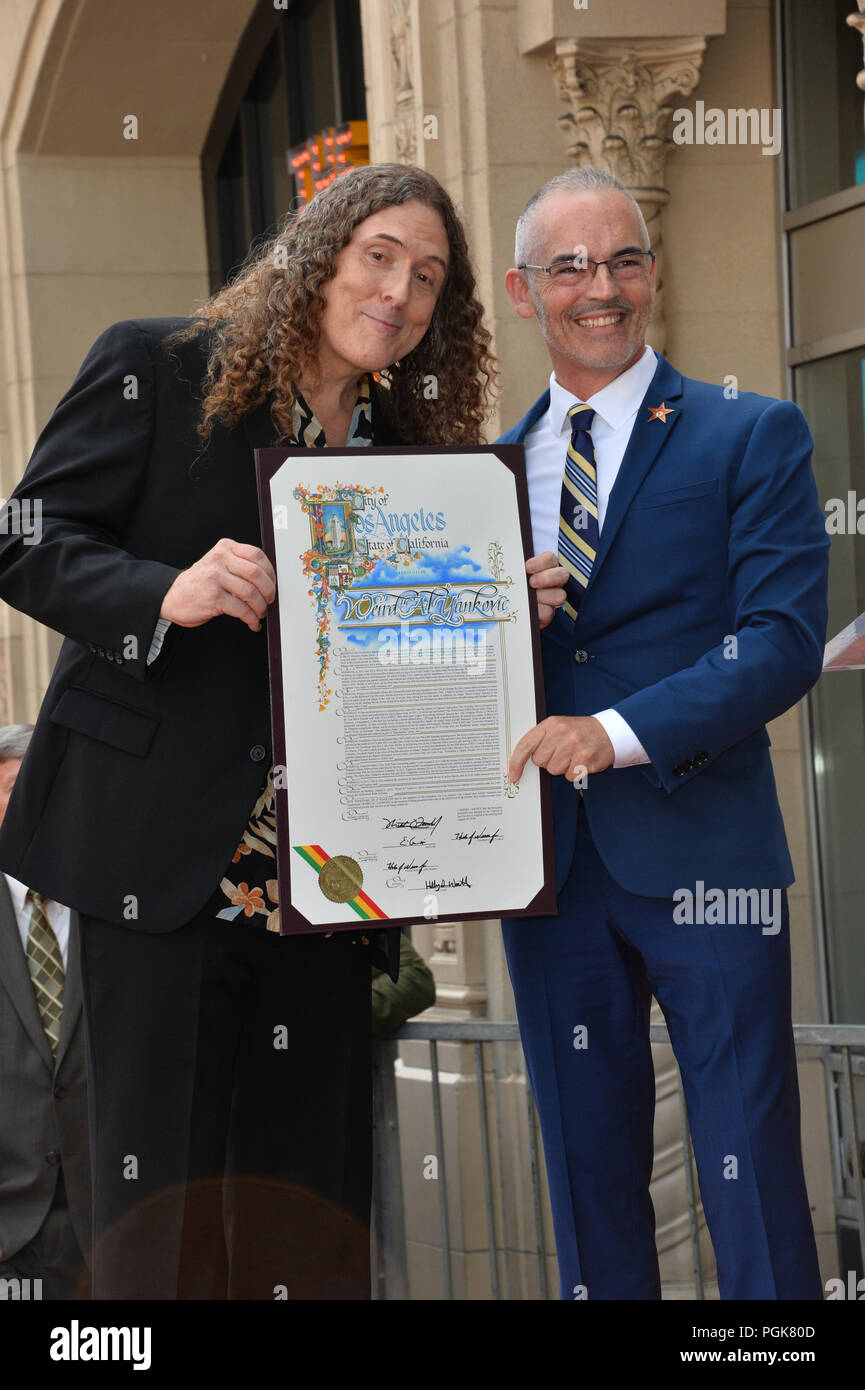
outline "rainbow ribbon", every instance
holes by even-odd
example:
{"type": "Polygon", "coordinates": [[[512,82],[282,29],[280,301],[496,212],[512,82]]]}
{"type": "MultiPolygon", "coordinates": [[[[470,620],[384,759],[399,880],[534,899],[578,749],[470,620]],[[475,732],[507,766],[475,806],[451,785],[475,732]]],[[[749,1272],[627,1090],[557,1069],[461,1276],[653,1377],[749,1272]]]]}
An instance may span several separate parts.
{"type": "MultiPolygon", "coordinates": [[[[348,905],[362,918],[366,920],[387,919],[387,915],[379,908],[369,896],[360,890],[353,899],[349,900],[348,905]]],[[[331,857],[319,845],[303,845],[294,847],[295,851],[318,873],[331,857]]]]}

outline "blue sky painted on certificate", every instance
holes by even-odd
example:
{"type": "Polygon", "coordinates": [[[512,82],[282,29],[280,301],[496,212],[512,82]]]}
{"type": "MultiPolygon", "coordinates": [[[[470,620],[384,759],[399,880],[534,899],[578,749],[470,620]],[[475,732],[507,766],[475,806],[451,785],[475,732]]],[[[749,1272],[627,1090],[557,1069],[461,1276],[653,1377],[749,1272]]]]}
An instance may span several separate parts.
{"type": "Polygon", "coordinates": [[[492,580],[489,570],[472,559],[470,555],[471,546],[465,545],[449,551],[423,552],[420,560],[413,559],[408,567],[402,562],[395,564],[381,560],[377,561],[373,569],[365,576],[356,580],[352,587],[359,588],[397,582],[406,584],[474,580],[492,580]]]}
{"type": "MultiPolygon", "coordinates": [[[[471,546],[465,545],[446,552],[421,552],[422,559],[412,559],[410,565],[379,560],[368,574],[356,580],[352,586],[354,590],[398,583],[409,588],[416,584],[480,582],[494,582],[488,566],[483,566],[471,558],[471,546]]],[[[342,631],[342,634],[350,644],[365,648],[379,644],[379,629],[342,631]]],[[[465,623],[460,629],[466,639],[476,640],[483,625],[465,623]]],[[[421,623],[413,620],[411,624],[412,631],[434,631],[439,625],[421,623]]]]}

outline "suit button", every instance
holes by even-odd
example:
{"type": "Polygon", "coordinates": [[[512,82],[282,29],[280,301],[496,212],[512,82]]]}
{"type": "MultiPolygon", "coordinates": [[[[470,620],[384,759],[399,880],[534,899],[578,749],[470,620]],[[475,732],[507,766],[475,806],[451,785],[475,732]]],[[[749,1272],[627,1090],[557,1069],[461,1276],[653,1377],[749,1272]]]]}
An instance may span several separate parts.
{"type": "Polygon", "coordinates": [[[704,749],[696,754],[693,761],[694,765],[703,765],[708,759],[708,754],[704,749]]]}
{"type": "Polygon", "coordinates": [[[66,1094],[66,1090],[64,1086],[60,1085],[55,1085],[53,1093],[55,1098],[60,1099],[64,1098],[66,1094]]]}
{"type": "Polygon", "coordinates": [[[583,649],[576,649],[573,655],[573,660],[579,664],[583,664],[589,661],[589,653],[583,649]]]}
{"type": "Polygon", "coordinates": [[[53,1167],[60,1163],[61,1155],[55,1151],[50,1151],[46,1156],[46,1162],[53,1167]]]}
{"type": "Polygon", "coordinates": [[[258,744],[251,747],[249,755],[252,761],[258,762],[262,761],[266,755],[266,748],[262,745],[258,744]]]}
{"type": "Polygon", "coordinates": [[[683,776],[692,769],[694,765],[691,760],[686,760],[673,768],[673,774],[678,777],[683,776]]]}

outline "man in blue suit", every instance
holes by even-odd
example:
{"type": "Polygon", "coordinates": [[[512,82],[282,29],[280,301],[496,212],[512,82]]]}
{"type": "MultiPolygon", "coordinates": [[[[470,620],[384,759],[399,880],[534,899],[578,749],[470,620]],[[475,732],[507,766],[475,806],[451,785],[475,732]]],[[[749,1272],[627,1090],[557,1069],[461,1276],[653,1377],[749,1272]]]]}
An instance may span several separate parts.
{"type": "Polygon", "coordinates": [[[503,932],[528,1067],[542,1128],[564,1298],[657,1299],[660,1287],[651,1198],[654,1085],[647,1021],[653,993],[664,1013],[684,1084],[704,1208],[715,1249],[723,1299],[820,1299],[822,1292],[801,1156],[799,1099],[791,1022],[789,923],[785,890],[794,877],[776,794],[765,725],[796,703],[819,677],[827,619],[827,536],[811,470],[809,430],[796,405],[687,379],[644,343],[654,297],[654,260],[640,209],[618,180],[600,170],[580,169],[553,178],[530,202],[518,222],[516,263],[505,282],[518,315],[537,318],[553,363],[550,386],[503,441],[525,444],[535,554],[527,567],[540,604],[547,718],[518,741],[508,772],[517,781],[529,758],[552,775],[559,916],[504,922],[503,932]]]}

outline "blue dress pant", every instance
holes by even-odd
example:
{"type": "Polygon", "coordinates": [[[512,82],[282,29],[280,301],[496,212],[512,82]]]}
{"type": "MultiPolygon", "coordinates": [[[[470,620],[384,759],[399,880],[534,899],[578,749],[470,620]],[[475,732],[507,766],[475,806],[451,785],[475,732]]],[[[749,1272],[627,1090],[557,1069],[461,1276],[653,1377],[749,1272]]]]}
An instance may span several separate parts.
{"type": "Polygon", "coordinates": [[[799,1098],[791,1017],[789,924],[785,893],[779,931],[748,923],[716,925],[675,923],[672,900],[631,895],[610,876],[596,851],[581,804],[573,860],[559,899],[558,917],[505,920],[502,930],[527,1065],[540,1119],[557,1247],[561,1298],[652,1300],[661,1297],[650,1188],[655,1087],[648,1029],[652,994],[663,1011],[683,1081],[705,1215],[715,1250],[722,1299],[822,1299],[822,1289],[801,1155],[799,1098]]]}

